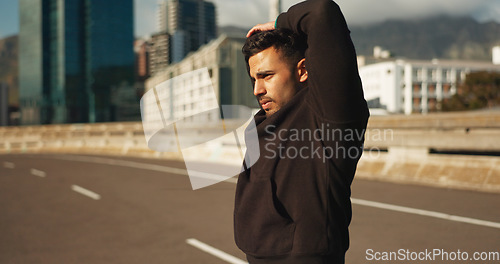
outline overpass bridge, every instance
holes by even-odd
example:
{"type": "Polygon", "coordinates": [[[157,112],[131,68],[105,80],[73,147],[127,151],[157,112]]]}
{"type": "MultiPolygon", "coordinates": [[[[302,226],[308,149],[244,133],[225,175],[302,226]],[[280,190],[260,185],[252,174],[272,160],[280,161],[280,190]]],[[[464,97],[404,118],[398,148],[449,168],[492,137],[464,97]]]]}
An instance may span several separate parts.
{"type": "MultiPolygon", "coordinates": [[[[232,214],[236,179],[232,179],[196,191],[192,189],[179,152],[163,153],[151,151],[147,147],[140,123],[117,123],[113,124],[83,124],[1,128],[0,133],[0,247],[0,263],[246,263],[244,255],[233,245],[232,214]]],[[[486,113],[400,117],[396,116],[374,117],[370,121],[364,155],[352,188],[353,218],[350,228],[351,244],[345,263],[500,263],[500,208],[498,145],[498,127],[500,115],[486,113]]],[[[219,142],[223,151],[213,152],[211,148],[190,158],[208,161],[206,165],[222,170],[234,166],[237,154],[226,142],[219,142]]],[[[201,129],[210,131],[210,127],[192,128],[193,136],[201,129]]]]}

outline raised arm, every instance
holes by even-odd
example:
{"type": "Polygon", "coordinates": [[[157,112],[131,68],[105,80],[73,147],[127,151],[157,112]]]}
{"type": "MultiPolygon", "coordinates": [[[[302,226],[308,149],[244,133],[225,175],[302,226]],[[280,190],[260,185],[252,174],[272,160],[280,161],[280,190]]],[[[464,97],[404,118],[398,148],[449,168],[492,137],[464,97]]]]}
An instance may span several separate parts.
{"type": "MultiPolygon", "coordinates": [[[[281,14],[276,21],[276,28],[287,28],[292,30],[307,39],[308,48],[306,52],[306,67],[308,71],[308,82],[310,93],[311,107],[321,116],[333,122],[346,122],[366,120],[369,115],[358,72],[356,55],[354,46],[350,37],[350,32],[338,5],[330,0],[309,0],[293,6],[286,12],[281,14]]],[[[273,24],[268,23],[261,25],[264,30],[273,24]]]]}

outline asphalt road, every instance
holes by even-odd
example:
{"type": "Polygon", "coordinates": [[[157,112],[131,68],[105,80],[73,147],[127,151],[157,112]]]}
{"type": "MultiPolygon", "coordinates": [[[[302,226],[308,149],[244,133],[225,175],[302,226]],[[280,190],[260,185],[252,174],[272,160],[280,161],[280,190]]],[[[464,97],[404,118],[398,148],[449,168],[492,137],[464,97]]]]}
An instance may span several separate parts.
{"type": "MultiPolygon", "coordinates": [[[[72,155],[0,155],[0,263],[208,263],[242,263],[245,257],[234,244],[232,228],[232,216],[235,182],[223,182],[194,192],[191,188],[188,176],[173,172],[172,168],[184,168],[183,163],[177,162],[130,158],[78,156],[72,155]]],[[[345,263],[500,263],[500,261],[472,260],[475,252],[485,252],[482,257],[494,258],[500,254],[500,195],[467,191],[452,190],[360,180],[355,180],[353,187],[353,218],[351,226],[351,246],[345,263]],[[380,260],[390,252],[400,258],[425,257],[425,261],[390,261],[380,260]],[[457,260],[466,256],[466,261],[457,260]],[[447,256],[449,261],[442,261],[447,256]]]]}

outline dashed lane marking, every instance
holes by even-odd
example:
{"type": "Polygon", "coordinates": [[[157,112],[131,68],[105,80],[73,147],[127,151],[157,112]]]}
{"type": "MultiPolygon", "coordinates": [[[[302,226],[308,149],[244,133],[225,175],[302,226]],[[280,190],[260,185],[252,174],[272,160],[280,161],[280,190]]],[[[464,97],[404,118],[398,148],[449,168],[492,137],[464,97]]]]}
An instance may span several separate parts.
{"type": "Polygon", "coordinates": [[[191,238],[192,239],[187,239],[186,242],[190,245],[199,249],[214,256],[227,262],[233,264],[248,264],[248,262],[242,260],[226,253],[220,250],[209,245],[199,241],[199,240],[191,238]]]}
{"type": "Polygon", "coordinates": [[[84,188],[77,185],[72,185],[71,189],[76,192],[83,195],[95,200],[100,200],[101,198],[102,197],[98,194],[94,192],[84,188]]]}
{"type": "Polygon", "coordinates": [[[15,164],[12,162],[3,162],[3,164],[4,168],[13,169],[15,168],[15,164]]]}
{"type": "Polygon", "coordinates": [[[31,169],[31,174],[36,176],[44,178],[45,176],[46,178],[46,173],[43,171],[35,169],[31,169]]]}

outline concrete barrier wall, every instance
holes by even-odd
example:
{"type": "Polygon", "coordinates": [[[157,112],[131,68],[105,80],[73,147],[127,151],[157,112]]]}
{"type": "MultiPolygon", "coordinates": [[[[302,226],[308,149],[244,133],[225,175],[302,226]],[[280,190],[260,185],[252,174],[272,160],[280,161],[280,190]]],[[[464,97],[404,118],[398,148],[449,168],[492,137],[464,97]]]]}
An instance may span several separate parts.
{"type": "MultiPolygon", "coordinates": [[[[432,154],[442,152],[475,152],[500,153],[500,113],[490,112],[435,114],[408,116],[375,116],[370,119],[366,135],[365,152],[359,163],[357,177],[400,182],[423,184],[451,188],[459,188],[495,192],[500,192],[500,157],[492,155],[454,155],[432,154]]],[[[76,124],[15,127],[0,127],[0,153],[72,153],[96,155],[120,155],[166,159],[184,159],[179,151],[164,153],[153,151],[148,148],[140,122],[125,123],[76,124]]],[[[239,165],[240,150],[230,142],[222,140],[213,142],[189,155],[189,159],[211,162],[239,165]]],[[[201,139],[197,136],[202,133],[208,134],[220,124],[209,126],[194,126],[188,130],[194,143],[201,139]]],[[[227,121],[225,125],[228,131],[236,127],[227,121]]],[[[242,137],[239,142],[244,142],[242,137]]]]}
{"type": "Polygon", "coordinates": [[[363,178],[409,183],[422,184],[440,187],[454,188],[495,192],[500,192],[500,157],[460,155],[446,155],[430,154],[424,149],[413,149],[393,147],[386,153],[382,152],[377,154],[370,152],[365,152],[358,165],[357,176],[363,178]]]}
{"type": "Polygon", "coordinates": [[[494,156],[500,153],[500,112],[461,112],[455,113],[403,116],[378,116],[370,119],[366,136],[365,151],[359,163],[357,173],[358,177],[401,182],[423,184],[442,187],[467,189],[496,192],[500,192],[500,156],[494,156]],[[436,153],[455,153],[454,155],[438,154],[436,153]],[[460,155],[460,153],[476,154],[478,155],[460,155]]]}

